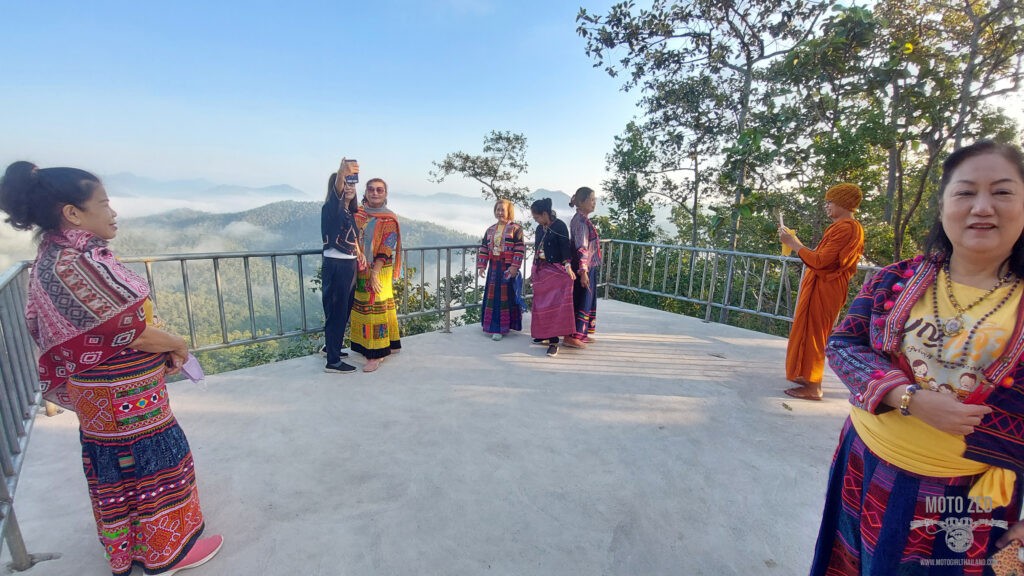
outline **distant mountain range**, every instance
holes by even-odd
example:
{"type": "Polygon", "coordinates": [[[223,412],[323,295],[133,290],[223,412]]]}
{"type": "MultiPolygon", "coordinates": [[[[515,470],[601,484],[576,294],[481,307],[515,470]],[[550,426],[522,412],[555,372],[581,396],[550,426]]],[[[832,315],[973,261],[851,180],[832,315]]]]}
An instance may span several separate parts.
{"type": "MultiPolygon", "coordinates": [[[[176,253],[316,249],[321,247],[320,230],[321,202],[278,201],[247,211],[221,214],[203,212],[189,209],[178,209],[155,215],[122,219],[119,223],[119,234],[112,243],[115,250],[122,255],[144,255],[176,253]]],[[[437,224],[400,216],[404,246],[409,247],[472,243],[478,241],[475,237],[437,224]]]]}
{"type": "MultiPolygon", "coordinates": [[[[217,183],[202,179],[162,181],[126,173],[102,176],[118,215],[119,235],[112,243],[115,250],[124,256],[231,251],[312,249],[320,248],[319,216],[321,203],[297,188],[284,184],[262,187],[250,187],[217,183]],[[225,206],[235,207],[231,213],[222,212],[225,206]]],[[[401,217],[404,245],[408,247],[476,243],[493,220],[493,203],[477,196],[442,193],[424,195],[391,193],[388,205],[401,217]]],[[[0,231],[0,272],[17,260],[34,258],[35,250],[30,234],[3,227],[0,231]]],[[[569,196],[561,191],[537,189],[532,198],[550,197],[559,216],[567,222],[572,213],[568,206],[569,196]]],[[[529,213],[517,213],[518,220],[529,220],[529,213]]]]}
{"type": "MultiPolygon", "coordinates": [[[[186,208],[181,208],[147,216],[119,219],[119,234],[111,244],[119,254],[128,255],[236,251],[309,249],[320,248],[320,203],[287,200],[269,203],[253,209],[229,213],[213,213],[186,208]]],[[[395,194],[389,201],[389,206],[400,216],[404,246],[411,247],[476,243],[493,220],[492,204],[479,197],[475,198],[444,193],[425,196],[395,194]]],[[[564,203],[564,210],[568,210],[569,197],[563,193],[541,189],[534,193],[534,198],[551,197],[555,206],[564,203]]]]}
{"type": "Polygon", "coordinates": [[[103,176],[104,184],[114,195],[118,197],[200,199],[207,200],[212,197],[235,196],[241,195],[280,199],[308,200],[309,196],[302,191],[287,184],[281,184],[263,187],[253,187],[219,184],[203,179],[162,181],[139,176],[131,173],[118,173],[118,174],[103,176]]]}

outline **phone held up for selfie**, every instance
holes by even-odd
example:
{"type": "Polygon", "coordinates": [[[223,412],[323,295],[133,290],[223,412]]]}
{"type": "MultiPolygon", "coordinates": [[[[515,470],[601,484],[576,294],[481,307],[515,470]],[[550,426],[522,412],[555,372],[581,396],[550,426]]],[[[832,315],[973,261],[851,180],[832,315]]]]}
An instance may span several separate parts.
{"type": "MultiPolygon", "coordinates": [[[[345,175],[345,183],[351,185],[356,185],[359,181],[359,176],[357,172],[350,174],[345,175]]],[[[347,159],[346,157],[345,161],[346,163],[355,164],[358,162],[354,159],[347,159]]]]}

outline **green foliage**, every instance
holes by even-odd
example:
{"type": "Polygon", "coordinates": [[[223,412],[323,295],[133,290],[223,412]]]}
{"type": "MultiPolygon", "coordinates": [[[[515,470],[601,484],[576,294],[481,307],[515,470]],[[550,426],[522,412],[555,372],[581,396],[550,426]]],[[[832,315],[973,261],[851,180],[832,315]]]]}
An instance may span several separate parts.
{"type": "Polygon", "coordinates": [[[655,219],[652,203],[649,197],[654,189],[654,183],[645,174],[649,172],[655,157],[653,152],[644,140],[639,128],[635,123],[630,123],[627,127],[625,135],[615,138],[615,148],[607,159],[608,168],[615,174],[603,183],[605,191],[610,194],[609,221],[614,230],[615,235],[610,237],[627,240],[648,241],[654,240],[658,231],[654,223],[655,219]]]}
{"type": "MultiPolygon", "coordinates": [[[[764,143],[773,134],[756,122],[755,112],[772,106],[771,85],[763,69],[784,58],[793,47],[808,36],[831,3],[799,0],[749,0],[723,3],[712,0],[681,2],[655,0],[649,8],[637,9],[632,1],[616,3],[605,16],[592,14],[582,7],[577,16],[577,32],[587,41],[586,53],[612,77],[626,71],[625,90],[640,86],[645,96],[642,105],[662,166],[681,169],[683,157],[708,156],[700,164],[694,159],[694,185],[688,187],[696,195],[732,197],[732,202],[718,207],[719,220],[726,218],[731,222],[728,246],[738,247],[740,222],[751,212],[748,198],[755,190],[749,181],[773,163],[774,151],[764,143]]],[[[697,220],[697,208],[691,210],[694,225],[697,220]]]]}
{"type": "Polygon", "coordinates": [[[992,98],[1017,92],[1024,76],[1020,54],[1024,52],[1024,3],[995,0],[961,3],[885,0],[868,7],[838,5],[830,1],[744,0],[738,3],[653,1],[648,8],[637,8],[633,2],[617,2],[602,16],[580,9],[577,32],[586,40],[586,53],[612,77],[624,74],[624,89],[640,88],[642,120],[630,122],[609,158],[617,158],[626,143],[646,153],[636,155],[639,177],[665,176],[663,183],[628,188],[628,170],[616,184],[632,193],[611,195],[624,215],[640,193],[672,200],[680,239],[689,237],[689,243],[748,249],[763,243],[764,225],[743,226],[743,220],[782,213],[808,244],[824,230],[819,201],[825,189],[841,180],[859,184],[867,195],[859,217],[871,233],[867,255],[875,263],[898,259],[917,251],[934,217],[939,166],[952,147],[983,137],[1015,142],[1018,128],[1006,115],[987,104],[992,98]],[[692,207],[682,196],[692,195],[692,207]]]}
{"type": "Polygon", "coordinates": [[[417,283],[412,280],[416,275],[416,268],[407,268],[406,272],[395,286],[395,300],[401,303],[400,312],[411,313],[420,313],[401,321],[403,337],[412,335],[445,329],[445,313],[440,311],[448,307],[468,306],[460,313],[452,313],[452,327],[480,322],[481,316],[479,305],[483,297],[483,287],[474,270],[454,272],[449,280],[442,274],[438,290],[431,290],[429,282],[417,283]]]}

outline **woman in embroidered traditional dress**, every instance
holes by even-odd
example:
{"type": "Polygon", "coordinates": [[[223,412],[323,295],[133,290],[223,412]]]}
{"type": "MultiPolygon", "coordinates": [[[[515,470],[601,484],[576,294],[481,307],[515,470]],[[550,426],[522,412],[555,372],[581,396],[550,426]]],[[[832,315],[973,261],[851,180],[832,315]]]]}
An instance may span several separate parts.
{"type": "Polygon", "coordinates": [[[26,323],[40,350],[39,375],[44,398],[74,411],[79,417],[84,468],[98,533],[114,575],[127,575],[138,564],[149,574],[170,574],[199,565],[214,557],[224,539],[218,535],[200,539],[204,526],[189,444],[171,412],[164,377],[178,372],[189,354],[184,339],[154,326],[148,282],[121,264],[107,246],[117,233],[116,214],[99,179],[86,171],[70,168],[39,169],[26,161],[9,165],[0,184],[0,209],[9,215],[5,220],[20,231],[36,228],[40,239],[38,254],[30,275],[26,323]]]}
{"type": "Polygon", "coordinates": [[[799,385],[783,391],[791,397],[817,401],[823,399],[822,380],[825,362],[825,344],[840,311],[847,300],[849,281],[856,271],[864,245],[863,229],[853,216],[862,199],[861,189],[853,184],[843,183],[830,187],[825,195],[825,210],[832,223],[825,231],[821,240],[813,250],[808,248],[787,228],[779,227],[780,240],[802,260],[806,268],[800,287],[799,297],[788,341],[786,360],[787,379],[799,385]]]}
{"type": "Polygon", "coordinates": [[[492,335],[493,340],[498,341],[511,330],[522,331],[522,279],[519,273],[525,253],[523,228],[514,221],[514,206],[509,200],[499,200],[495,203],[493,211],[498,221],[486,230],[477,257],[477,269],[480,276],[486,276],[482,309],[482,324],[484,332],[492,335]]]}
{"type": "Polygon", "coordinates": [[[535,255],[531,277],[533,292],[533,301],[531,323],[531,333],[535,343],[548,343],[547,356],[557,356],[560,337],[570,337],[575,330],[575,318],[573,300],[573,284],[576,278],[572,268],[572,246],[567,225],[557,218],[550,198],[537,199],[531,206],[531,214],[538,226],[535,238],[535,255]]]}
{"type": "Polygon", "coordinates": [[[574,302],[576,318],[575,332],[564,339],[565,345],[575,348],[583,348],[592,341],[596,326],[596,311],[597,289],[601,260],[600,241],[596,228],[587,216],[596,209],[596,194],[590,187],[581,187],[573,194],[569,205],[576,208],[576,213],[571,220],[570,225],[571,238],[574,249],[573,264],[576,269],[576,282],[574,290],[574,302]]]}
{"type": "Polygon", "coordinates": [[[885,267],[866,284],[828,342],[827,355],[832,368],[851,391],[852,412],[843,429],[832,466],[821,528],[811,570],[812,575],[859,575],[927,574],[941,566],[942,574],[983,575],[988,558],[1008,542],[1024,536],[1024,526],[1018,522],[1024,473],[1024,318],[1022,278],[1024,274],[1024,158],[1016,147],[984,141],[955,151],[943,164],[938,218],[932,228],[927,255],[885,267]]]}
{"type": "Polygon", "coordinates": [[[369,372],[376,371],[383,359],[401,350],[400,333],[392,283],[400,277],[402,266],[401,258],[402,254],[400,228],[397,216],[387,208],[387,184],[380,177],[367,181],[362,205],[355,217],[363,240],[363,253],[368,261],[372,258],[369,267],[358,274],[355,297],[351,318],[351,349],[368,359],[362,371],[369,372]]]}

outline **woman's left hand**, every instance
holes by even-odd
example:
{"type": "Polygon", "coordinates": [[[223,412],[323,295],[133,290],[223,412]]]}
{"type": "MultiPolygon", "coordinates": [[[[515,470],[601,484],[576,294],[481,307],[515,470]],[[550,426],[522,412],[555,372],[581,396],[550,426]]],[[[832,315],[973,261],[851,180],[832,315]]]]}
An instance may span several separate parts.
{"type": "Polygon", "coordinates": [[[383,287],[382,282],[377,273],[377,270],[373,269],[371,271],[370,279],[369,277],[370,283],[371,291],[376,294],[381,293],[383,287]]]}
{"type": "Polygon", "coordinates": [[[518,274],[519,273],[518,268],[510,268],[505,274],[505,278],[508,280],[514,279],[518,274]]]}

